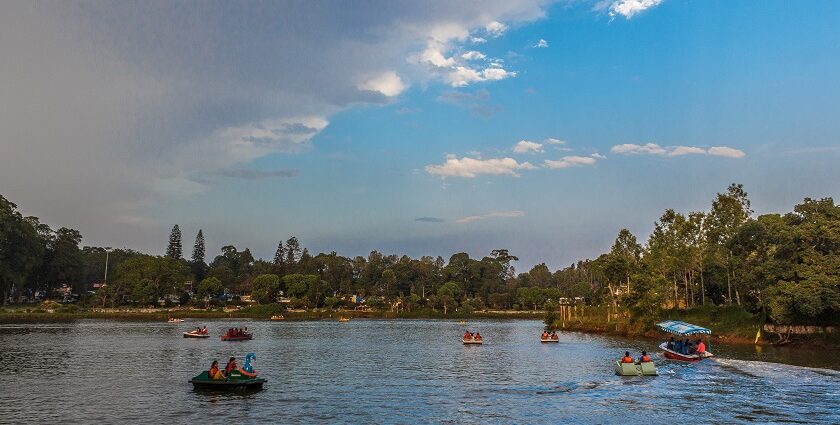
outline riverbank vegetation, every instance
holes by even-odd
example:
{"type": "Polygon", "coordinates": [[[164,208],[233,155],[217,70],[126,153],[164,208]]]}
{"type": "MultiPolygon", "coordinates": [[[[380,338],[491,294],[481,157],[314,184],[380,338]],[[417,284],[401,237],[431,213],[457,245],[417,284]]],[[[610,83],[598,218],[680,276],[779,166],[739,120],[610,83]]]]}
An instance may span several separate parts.
{"type": "MultiPolygon", "coordinates": [[[[311,255],[295,236],[279,243],[273,259],[255,259],[250,250],[227,245],[207,264],[202,230],[197,233],[190,259],[184,259],[181,230],[174,225],[163,257],[126,249],[80,246],[82,236],[77,230],[65,228],[54,230],[34,217],[24,217],[13,203],[0,196],[0,285],[4,302],[39,302],[45,299],[78,300],[81,309],[182,305],[208,309],[257,303],[241,310],[262,316],[262,309],[273,313],[289,309],[329,311],[342,308],[400,315],[468,315],[488,310],[550,310],[562,327],[569,312],[582,311],[576,326],[617,326],[648,333],[656,320],[665,317],[690,317],[701,326],[713,317],[733,317],[731,327],[746,322],[754,334],[758,323],[769,322],[778,324],[837,325],[840,317],[840,209],[831,198],[805,200],[788,213],[754,216],[746,191],[735,183],[713,199],[709,210],[683,213],[668,209],[660,216],[644,245],[628,230],[622,228],[609,252],[552,272],[543,262],[520,274],[513,267],[518,258],[506,249],[496,249],[480,259],[461,252],[445,258],[428,256],[417,258],[372,252],[367,256],[345,257],[333,252],[311,255]]],[[[714,325],[722,329],[730,326],[728,319],[714,325]]]]}

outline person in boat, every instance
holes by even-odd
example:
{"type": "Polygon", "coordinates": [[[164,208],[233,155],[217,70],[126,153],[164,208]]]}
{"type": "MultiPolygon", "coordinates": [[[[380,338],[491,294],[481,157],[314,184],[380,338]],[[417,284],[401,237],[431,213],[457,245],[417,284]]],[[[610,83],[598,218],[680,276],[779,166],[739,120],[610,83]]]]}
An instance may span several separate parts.
{"type": "Polygon", "coordinates": [[[697,342],[696,351],[698,354],[702,354],[706,352],[706,348],[704,342],[703,343],[702,339],[698,339],[697,342]]]}
{"type": "Polygon", "coordinates": [[[476,332],[474,336],[474,340],[479,341],[483,340],[482,339],[481,334],[480,336],[479,332],[476,332]]]}
{"type": "Polygon", "coordinates": [[[546,340],[544,339],[549,339],[550,336],[548,332],[546,331],[544,331],[541,336],[541,339],[546,340]]]}
{"type": "Polygon", "coordinates": [[[642,363],[651,362],[651,358],[647,355],[646,351],[642,351],[642,355],[639,359],[639,362],[642,363]]]}
{"type": "Polygon", "coordinates": [[[670,350],[675,350],[675,340],[673,335],[667,343],[666,348],[670,350]]]}
{"type": "Polygon", "coordinates": [[[629,351],[626,351],[624,356],[621,360],[621,363],[634,363],[634,361],[632,357],[630,355],[629,351]]]}
{"type": "Polygon", "coordinates": [[[219,364],[218,361],[213,361],[211,367],[208,372],[208,377],[211,379],[225,379],[225,375],[223,374],[219,368],[219,364]]]}
{"type": "Polygon", "coordinates": [[[696,354],[696,347],[690,342],[688,342],[687,349],[687,354],[691,355],[696,354]]]}
{"type": "Polygon", "coordinates": [[[248,334],[248,329],[246,326],[243,330],[243,336],[247,336],[248,334]]]}
{"type": "Polygon", "coordinates": [[[683,349],[683,341],[678,339],[673,349],[673,351],[677,352],[678,353],[682,353],[683,349]]]}
{"type": "Polygon", "coordinates": [[[238,368],[235,357],[231,357],[228,362],[225,368],[225,376],[229,376],[231,372],[238,369],[238,368]]]}
{"type": "Polygon", "coordinates": [[[202,331],[201,329],[201,333],[205,335],[209,334],[209,332],[206,326],[205,325],[202,331]]]}
{"type": "Polygon", "coordinates": [[[465,333],[463,337],[463,339],[468,340],[468,339],[472,339],[472,335],[469,331],[465,331],[465,333]]]}
{"type": "Polygon", "coordinates": [[[552,340],[556,340],[559,339],[558,334],[557,336],[556,331],[552,331],[550,337],[552,340]]]}

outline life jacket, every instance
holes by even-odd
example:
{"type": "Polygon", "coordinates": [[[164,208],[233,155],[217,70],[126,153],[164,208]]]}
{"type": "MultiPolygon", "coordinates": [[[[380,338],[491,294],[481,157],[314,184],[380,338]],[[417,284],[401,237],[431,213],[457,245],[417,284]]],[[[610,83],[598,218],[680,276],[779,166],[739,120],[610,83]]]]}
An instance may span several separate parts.
{"type": "Polygon", "coordinates": [[[641,357],[641,361],[644,362],[649,362],[651,361],[649,356],[645,355],[641,357]]]}
{"type": "Polygon", "coordinates": [[[483,338],[479,335],[481,334],[476,333],[474,337],[474,339],[479,340],[480,340],[483,338]]]}
{"type": "Polygon", "coordinates": [[[628,356],[624,356],[621,361],[623,363],[634,363],[633,358],[628,356]]]}

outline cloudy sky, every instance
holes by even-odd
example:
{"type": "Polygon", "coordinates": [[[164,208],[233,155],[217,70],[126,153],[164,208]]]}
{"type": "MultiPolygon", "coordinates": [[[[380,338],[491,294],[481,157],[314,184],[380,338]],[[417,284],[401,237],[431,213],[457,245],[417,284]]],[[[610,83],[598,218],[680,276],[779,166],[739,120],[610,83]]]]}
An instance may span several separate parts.
{"type": "Polygon", "coordinates": [[[462,250],[479,257],[498,247],[521,257],[520,269],[543,261],[554,268],[607,250],[619,229],[625,226],[644,240],[663,209],[706,210],[714,194],[733,182],[744,183],[757,213],[787,211],[804,197],[840,196],[840,122],[837,118],[840,95],[840,2],[619,0],[436,2],[399,1],[191,2],[12,1],[0,5],[0,193],[49,224],[80,229],[87,243],[163,253],[172,224],[181,225],[187,246],[202,227],[212,256],[226,243],[249,248],[258,256],[271,257],[278,241],[296,234],[310,250],[365,256],[371,249],[413,255],[448,255],[462,250]]]}

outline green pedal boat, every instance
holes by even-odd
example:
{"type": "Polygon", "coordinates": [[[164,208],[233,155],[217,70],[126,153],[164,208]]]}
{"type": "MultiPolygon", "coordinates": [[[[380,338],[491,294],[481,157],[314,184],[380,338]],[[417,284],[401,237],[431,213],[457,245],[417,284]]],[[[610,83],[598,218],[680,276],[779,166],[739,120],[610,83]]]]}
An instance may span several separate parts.
{"type": "Polygon", "coordinates": [[[268,380],[258,377],[251,378],[241,374],[236,371],[232,372],[227,379],[211,379],[207,371],[205,371],[188,381],[193,384],[195,389],[226,391],[257,391],[262,389],[263,385],[268,380]]]}
{"type": "Polygon", "coordinates": [[[653,376],[657,375],[657,371],[654,362],[632,363],[623,363],[619,361],[616,361],[615,371],[617,375],[626,376],[653,376]]]}

